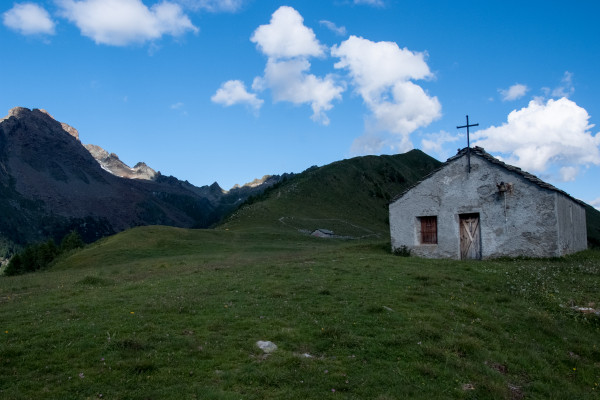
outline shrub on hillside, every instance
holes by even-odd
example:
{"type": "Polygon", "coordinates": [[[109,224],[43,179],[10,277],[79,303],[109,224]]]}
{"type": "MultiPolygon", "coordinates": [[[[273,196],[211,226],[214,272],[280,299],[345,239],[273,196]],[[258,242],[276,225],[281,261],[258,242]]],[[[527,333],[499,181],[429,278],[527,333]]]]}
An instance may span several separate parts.
{"type": "Polygon", "coordinates": [[[83,247],[84,243],[81,237],[77,231],[73,230],[69,234],[65,236],[61,242],[60,249],[62,253],[83,247]]]}

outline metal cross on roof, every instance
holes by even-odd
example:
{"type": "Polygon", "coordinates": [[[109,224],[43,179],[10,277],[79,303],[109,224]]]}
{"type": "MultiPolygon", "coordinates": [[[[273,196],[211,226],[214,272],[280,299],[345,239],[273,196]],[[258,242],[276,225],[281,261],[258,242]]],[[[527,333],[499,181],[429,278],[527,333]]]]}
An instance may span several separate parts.
{"type": "Polygon", "coordinates": [[[470,116],[466,115],[466,125],[461,126],[457,126],[457,129],[467,128],[467,150],[468,168],[468,172],[469,174],[471,170],[470,157],[470,133],[469,129],[470,127],[479,126],[479,124],[478,123],[474,124],[469,124],[469,117],[470,116]]]}

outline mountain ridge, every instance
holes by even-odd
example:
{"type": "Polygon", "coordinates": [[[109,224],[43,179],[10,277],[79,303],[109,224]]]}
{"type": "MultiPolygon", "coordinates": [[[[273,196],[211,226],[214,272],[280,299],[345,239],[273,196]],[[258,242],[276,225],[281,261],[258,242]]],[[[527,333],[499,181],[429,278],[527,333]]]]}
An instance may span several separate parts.
{"type": "MultiPolygon", "coordinates": [[[[67,124],[58,122],[45,110],[14,107],[0,122],[0,213],[3,217],[0,221],[0,258],[8,256],[18,248],[30,243],[53,238],[58,241],[72,229],[78,230],[87,242],[134,226],[158,224],[189,228],[209,227],[251,195],[262,191],[269,184],[253,188],[241,188],[225,193],[216,183],[210,186],[196,187],[188,182],[156,173],[152,179],[130,179],[117,176],[103,168],[101,164],[79,140],[79,131],[67,124]]],[[[153,171],[143,163],[136,166],[140,170],[153,171]]]]}

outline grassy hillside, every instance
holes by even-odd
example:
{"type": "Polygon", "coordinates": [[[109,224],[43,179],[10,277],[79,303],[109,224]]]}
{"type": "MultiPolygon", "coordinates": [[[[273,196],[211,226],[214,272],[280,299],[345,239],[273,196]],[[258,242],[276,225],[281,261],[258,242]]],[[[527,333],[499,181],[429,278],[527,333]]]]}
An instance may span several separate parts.
{"type": "Polygon", "coordinates": [[[600,302],[600,253],[591,251],[559,260],[523,260],[472,262],[439,261],[391,256],[381,241],[321,240],[275,229],[206,231],[143,226],[103,240],[62,260],[52,271],[0,279],[0,398],[13,399],[43,398],[172,399],[318,399],[338,397],[346,399],[443,399],[598,398],[600,379],[599,317],[574,311],[571,306],[597,307],[600,302]],[[279,349],[267,356],[254,343],[270,339],[279,349]]]}
{"type": "Polygon", "coordinates": [[[264,226],[281,228],[293,231],[304,230],[310,231],[320,228],[331,230],[336,234],[343,236],[362,237],[388,234],[388,203],[393,197],[412,185],[441,163],[417,149],[404,154],[389,156],[367,156],[340,161],[321,167],[313,167],[274,187],[258,198],[254,198],[227,220],[224,226],[230,228],[238,228],[264,226]]]}
{"type": "MultiPolygon", "coordinates": [[[[439,163],[417,150],[400,156],[360,157],[309,170],[280,184],[235,213],[224,225],[214,230],[190,230],[156,226],[135,228],[101,240],[80,251],[63,256],[53,268],[44,272],[14,277],[0,277],[0,399],[48,398],[53,399],[322,399],[336,396],[346,399],[447,399],[598,398],[600,387],[600,314],[600,252],[591,250],[560,259],[468,262],[397,257],[388,252],[387,201],[439,163]],[[321,227],[364,240],[321,240],[297,232],[321,227]],[[258,340],[274,342],[279,348],[269,356],[255,345],[258,340]]],[[[598,225],[597,213],[588,213],[588,227],[594,231],[598,225]]]]}

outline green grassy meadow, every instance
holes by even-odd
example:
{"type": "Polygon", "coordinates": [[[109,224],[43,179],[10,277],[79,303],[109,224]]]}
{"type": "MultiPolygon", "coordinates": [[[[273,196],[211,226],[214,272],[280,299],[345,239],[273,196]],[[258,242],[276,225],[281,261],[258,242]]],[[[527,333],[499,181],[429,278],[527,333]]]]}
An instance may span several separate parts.
{"type": "Polygon", "coordinates": [[[110,237],[62,258],[48,271],[0,279],[0,398],[5,399],[387,399],[585,399],[600,398],[600,317],[572,310],[572,306],[600,308],[600,252],[591,250],[562,259],[464,262],[393,256],[383,239],[347,240],[316,239],[291,230],[265,228],[192,230],[163,227],[142,227],[110,237]],[[272,340],[279,348],[268,356],[255,345],[258,340],[272,340]]]}

